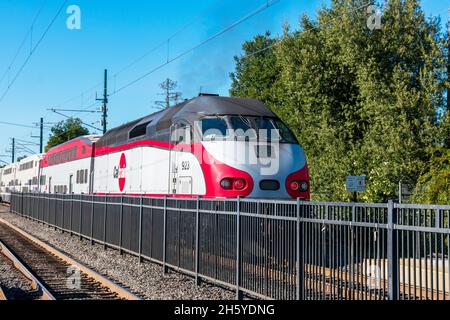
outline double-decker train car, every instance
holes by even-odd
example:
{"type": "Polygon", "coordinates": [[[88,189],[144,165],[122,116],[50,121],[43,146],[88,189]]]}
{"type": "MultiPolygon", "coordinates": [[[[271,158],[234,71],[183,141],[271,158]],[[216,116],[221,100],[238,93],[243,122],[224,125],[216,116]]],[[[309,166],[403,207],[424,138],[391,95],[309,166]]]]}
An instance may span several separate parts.
{"type": "Polygon", "coordinates": [[[40,191],[44,193],[73,194],[86,194],[90,193],[91,189],[93,166],[94,143],[101,137],[93,134],[88,136],[82,136],[50,149],[44,156],[40,164],[41,171],[40,186],[40,191]]]}
{"type": "Polygon", "coordinates": [[[9,202],[10,198],[10,193],[19,189],[19,185],[18,181],[16,177],[17,171],[17,163],[7,165],[1,169],[0,184],[0,202],[9,202]]]}
{"type": "Polygon", "coordinates": [[[16,177],[18,185],[16,190],[20,192],[38,192],[40,184],[40,162],[43,156],[42,154],[37,154],[25,158],[19,161],[16,166],[16,177]]]}

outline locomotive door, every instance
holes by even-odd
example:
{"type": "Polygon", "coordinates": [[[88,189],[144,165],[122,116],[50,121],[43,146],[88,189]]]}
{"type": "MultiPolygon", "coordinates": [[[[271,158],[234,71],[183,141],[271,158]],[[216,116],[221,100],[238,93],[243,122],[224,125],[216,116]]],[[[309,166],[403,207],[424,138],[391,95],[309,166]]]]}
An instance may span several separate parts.
{"type": "Polygon", "coordinates": [[[186,160],[186,155],[189,150],[185,150],[187,146],[191,144],[191,127],[184,123],[177,123],[172,126],[171,131],[171,142],[174,147],[170,150],[169,169],[169,193],[172,194],[192,195],[192,176],[186,169],[188,163],[186,160]]]}

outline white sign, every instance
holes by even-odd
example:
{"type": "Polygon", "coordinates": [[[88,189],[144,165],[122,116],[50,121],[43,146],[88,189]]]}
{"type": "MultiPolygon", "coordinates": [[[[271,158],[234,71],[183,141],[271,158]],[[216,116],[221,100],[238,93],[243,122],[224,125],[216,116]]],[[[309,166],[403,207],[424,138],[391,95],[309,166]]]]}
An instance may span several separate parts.
{"type": "Polygon", "coordinates": [[[346,186],[347,184],[347,192],[359,192],[361,193],[366,191],[366,177],[364,176],[348,176],[346,186]]]}

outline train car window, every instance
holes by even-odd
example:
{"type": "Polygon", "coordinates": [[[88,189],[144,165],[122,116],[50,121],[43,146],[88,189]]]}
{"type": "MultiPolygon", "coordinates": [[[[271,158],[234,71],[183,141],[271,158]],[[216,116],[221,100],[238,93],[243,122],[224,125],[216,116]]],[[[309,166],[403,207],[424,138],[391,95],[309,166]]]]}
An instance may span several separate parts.
{"type": "Polygon", "coordinates": [[[223,118],[217,117],[215,118],[209,118],[203,119],[201,123],[202,127],[202,131],[203,139],[206,140],[220,140],[226,137],[227,135],[227,130],[228,128],[226,120],[223,118]]]}
{"type": "Polygon", "coordinates": [[[145,136],[147,131],[147,126],[152,122],[150,121],[148,122],[147,122],[137,126],[130,131],[129,135],[129,139],[133,139],[138,137],[145,136]]]}

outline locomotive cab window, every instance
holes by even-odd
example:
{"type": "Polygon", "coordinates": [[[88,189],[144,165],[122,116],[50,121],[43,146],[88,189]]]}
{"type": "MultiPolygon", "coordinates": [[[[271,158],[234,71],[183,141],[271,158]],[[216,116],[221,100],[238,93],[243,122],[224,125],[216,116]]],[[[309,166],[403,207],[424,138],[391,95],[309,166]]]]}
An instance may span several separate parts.
{"type": "Polygon", "coordinates": [[[222,140],[228,135],[228,126],[225,118],[221,117],[215,117],[213,118],[206,118],[201,121],[201,129],[203,140],[207,141],[222,140]]]}
{"type": "Polygon", "coordinates": [[[259,138],[262,140],[273,141],[277,141],[280,143],[299,144],[295,136],[292,132],[284,123],[279,120],[272,119],[266,118],[256,118],[255,122],[259,132],[259,138]]]}
{"type": "Polygon", "coordinates": [[[234,134],[236,138],[240,140],[243,139],[255,140],[257,138],[257,134],[255,128],[254,130],[252,122],[250,118],[246,118],[242,116],[231,116],[230,119],[231,124],[234,131],[234,134]]]}

